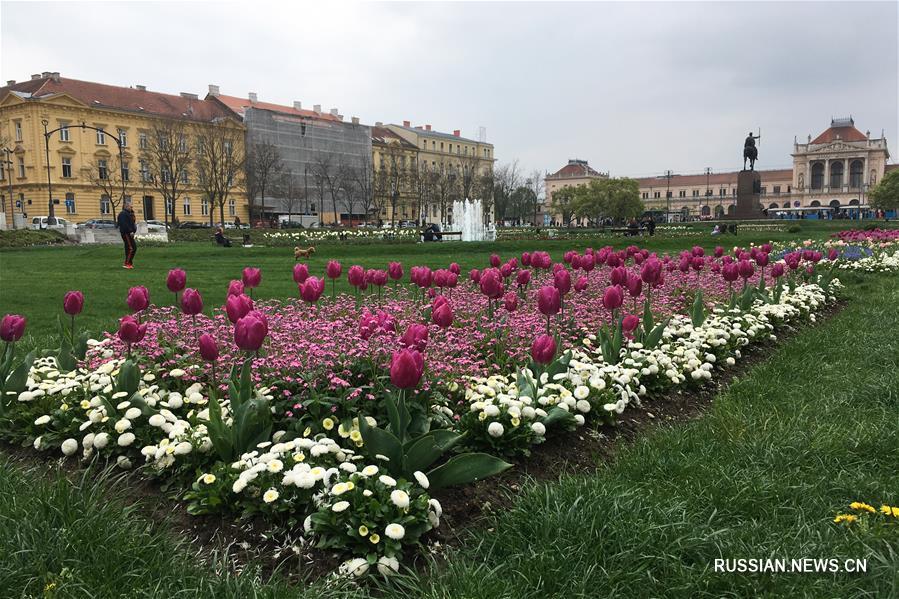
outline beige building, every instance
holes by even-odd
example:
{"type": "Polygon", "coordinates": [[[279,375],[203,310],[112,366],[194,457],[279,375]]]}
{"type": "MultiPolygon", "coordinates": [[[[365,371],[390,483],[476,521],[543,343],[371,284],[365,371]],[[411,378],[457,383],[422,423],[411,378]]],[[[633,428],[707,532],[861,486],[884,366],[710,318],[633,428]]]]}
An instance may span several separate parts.
{"type": "Polygon", "coordinates": [[[411,195],[417,196],[416,202],[420,207],[420,213],[413,219],[425,222],[437,222],[445,224],[451,220],[452,202],[459,199],[483,199],[486,207],[492,190],[485,189],[485,183],[491,179],[495,160],[493,144],[462,137],[460,130],[455,130],[452,134],[436,131],[428,124],[413,127],[409,121],[404,121],[402,125],[388,124],[384,126],[418,150],[417,162],[413,170],[411,195]]]}
{"type": "Polygon", "coordinates": [[[608,178],[608,173],[601,173],[590,167],[587,160],[577,159],[569,159],[568,163],[551,175],[547,174],[544,179],[545,198],[542,213],[547,214],[549,218],[545,216],[541,222],[545,225],[550,224],[554,221],[558,223],[562,221],[562,215],[553,213],[552,207],[553,203],[553,193],[564,187],[579,187],[588,184],[590,180],[608,178]]]}

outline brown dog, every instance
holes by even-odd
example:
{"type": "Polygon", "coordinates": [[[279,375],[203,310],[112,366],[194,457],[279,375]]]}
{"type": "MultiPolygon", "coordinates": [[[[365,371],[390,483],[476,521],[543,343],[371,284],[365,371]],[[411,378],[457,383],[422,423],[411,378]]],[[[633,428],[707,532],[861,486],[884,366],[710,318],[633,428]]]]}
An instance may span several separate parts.
{"type": "Polygon", "coordinates": [[[309,257],[316,252],[314,247],[309,247],[304,249],[298,248],[300,247],[295,247],[294,253],[295,257],[295,260],[299,260],[301,257],[305,258],[309,257]]]}

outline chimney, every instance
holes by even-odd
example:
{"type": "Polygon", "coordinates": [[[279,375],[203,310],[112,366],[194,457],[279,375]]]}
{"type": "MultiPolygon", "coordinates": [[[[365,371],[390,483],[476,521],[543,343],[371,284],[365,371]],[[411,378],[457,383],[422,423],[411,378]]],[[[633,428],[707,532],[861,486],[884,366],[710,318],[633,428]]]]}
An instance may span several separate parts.
{"type": "Polygon", "coordinates": [[[208,86],[208,94],[212,96],[216,96],[220,95],[220,88],[218,85],[210,84],[208,86]]]}
{"type": "Polygon", "coordinates": [[[317,114],[321,114],[321,105],[319,104],[315,104],[313,107],[313,111],[317,114]]]}
{"type": "Polygon", "coordinates": [[[249,100],[251,103],[255,103],[259,100],[258,99],[257,93],[253,92],[249,92],[248,95],[249,100]]]}
{"type": "Polygon", "coordinates": [[[456,137],[461,137],[461,130],[457,130],[459,129],[453,131],[453,135],[456,137]]]}
{"type": "Polygon", "coordinates": [[[293,104],[293,108],[297,110],[302,110],[302,105],[301,101],[294,101],[293,104]]]}
{"type": "Polygon", "coordinates": [[[198,95],[193,93],[181,92],[180,95],[183,98],[191,100],[198,100],[198,95]]]}
{"type": "Polygon", "coordinates": [[[411,126],[411,122],[408,120],[404,120],[403,122],[403,126],[407,128],[410,128],[411,126]]]}
{"type": "Polygon", "coordinates": [[[16,81],[17,80],[8,80],[7,82],[7,86],[10,86],[15,85],[16,81]]]}
{"type": "Polygon", "coordinates": [[[431,131],[431,125],[429,124],[425,124],[425,130],[427,131],[431,131]]]}
{"type": "Polygon", "coordinates": [[[42,78],[50,78],[51,74],[51,72],[43,72],[42,74],[42,78]]]}
{"type": "Polygon", "coordinates": [[[39,74],[32,74],[31,76],[31,80],[34,80],[41,79],[41,75],[39,74]]]}
{"type": "Polygon", "coordinates": [[[60,81],[60,73],[58,72],[52,72],[51,75],[51,79],[52,77],[53,81],[58,82],[60,81]]]}
{"type": "Polygon", "coordinates": [[[146,86],[142,85],[135,85],[136,89],[140,91],[146,91],[146,86]]]}
{"type": "Polygon", "coordinates": [[[339,113],[339,109],[337,108],[331,108],[330,110],[330,114],[333,116],[337,117],[339,113]]]}
{"type": "Polygon", "coordinates": [[[359,117],[353,116],[351,119],[352,124],[355,125],[359,125],[360,121],[359,117]]]}
{"type": "Polygon", "coordinates": [[[383,126],[383,122],[379,121],[378,120],[375,124],[376,127],[381,127],[383,126]]]}

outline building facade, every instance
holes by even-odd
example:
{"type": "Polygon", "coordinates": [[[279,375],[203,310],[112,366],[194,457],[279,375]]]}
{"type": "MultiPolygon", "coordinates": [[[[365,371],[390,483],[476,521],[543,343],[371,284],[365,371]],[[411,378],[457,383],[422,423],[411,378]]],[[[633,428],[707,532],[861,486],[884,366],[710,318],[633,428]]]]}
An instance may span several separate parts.
{"type": "MultiPolygon", "coordinates": [[[[452,134],[436,131],[428,124],[413,127],[410,121],[404,121],[402,125],[388,124],[386,128],[416,148],[417,157],[410,171],[410,194],[414,199],[413,220],[421,223],[432,222],[446,224],[452,221],[452,203],[457,200],[482,200],[485,210],[489,211],[495,158],[493,145],[484,141],[484,134],[479,141],[461,137],[461,130],[455,130],[452,134]]],[[[492,214],[487,211],[485,222],[492,221],[492,214]]]]}
{"type": "Polygon", "coordinates": [[[416,177],[418,172],[418,162],[419,152],[416,146],[380,123],[372,127],[372,140],[373,190],[371,216],[374,221],[393,224],[404,221],[418,221],[421,206],[416,177]]]}
{"type": "Polygon", "coordinates": [[[569,159],[567,164],[552,174],[547,174],[544,178],[545,200],[540,212],[538,220],[545,226],[562,223],[564,217],[554,208],[553,193],[565,187],[578,187],[586,185],[593,179],[608,179],[608,173],[601,173],[590,167],[587,160],[577,159],[569,159]]]}
{"type": "MultiPolygon", "coordinates": [[[[143,86],[121,87],[64,78],[58,73],[44,72],[22,82],[9,81],[0,90],[0,144],[6,149],[0,183],[3,210],[10,225],[13,210],[29,223],[32,217],[54,214],[75,223],[93,219],[113,219],[124,197],[131,198],[138,220],[171,220],[207,222],[220,219],[214,201],[210,201],[207,185],[202,185],[198,173],[198,142],[229,131],[240,147],[231,147],[236,155],[243,152],[243,127],[228,111],[189,92],[175,95],[149,91],[143,86]],[[179,131],[177,172],[170,172],[152,156],[151,147],[160,142],[163,132],[179,131]],[[45,145],[45,122],[49,137],[49,162],[45,145]]],[[[225,220],[247,219],[247,204],[237,176],[221,199],[225,220]]]]}

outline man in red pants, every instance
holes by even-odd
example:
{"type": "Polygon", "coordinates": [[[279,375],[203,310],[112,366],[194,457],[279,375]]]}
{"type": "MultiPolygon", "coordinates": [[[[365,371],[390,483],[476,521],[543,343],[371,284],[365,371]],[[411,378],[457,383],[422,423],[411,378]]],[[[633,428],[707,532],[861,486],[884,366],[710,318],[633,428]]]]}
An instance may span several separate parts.
{"type": "Polygon", "coordinates": [[[136,250],[135,236],[136,230],[136,219],[130,199],[126,199],[122,209],[117,218],[117,226],[123,239],[125,254],[125,258],[123,268],[129,269],[133,269],[133,261],[136,250]]]}

